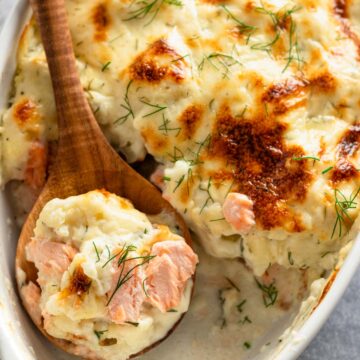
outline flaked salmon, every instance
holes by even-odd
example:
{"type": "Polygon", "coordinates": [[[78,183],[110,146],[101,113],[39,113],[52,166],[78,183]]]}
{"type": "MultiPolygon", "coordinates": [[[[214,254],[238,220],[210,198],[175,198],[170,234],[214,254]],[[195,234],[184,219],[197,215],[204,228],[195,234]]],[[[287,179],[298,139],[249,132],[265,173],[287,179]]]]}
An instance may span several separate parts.
{"type": "Polygon", "coordinates": [[[253,210],[253,204],[252,200],[245,195],[240,193],[229,193],[227,196],[223,205],[223,213],[226,221],[234,227],[237,231],[242,232],[248,232],[255,224],[255,216],[253,210]]]}
{"type": "Polygon", "coordinates": [[[25,183],[29,185],[31,188],[36,190],[40,189],[44,186],[46,178],[47,156],[47,149],[45,145],[39,141],[35,141],[30,148],[24,176],[25,183]]]}

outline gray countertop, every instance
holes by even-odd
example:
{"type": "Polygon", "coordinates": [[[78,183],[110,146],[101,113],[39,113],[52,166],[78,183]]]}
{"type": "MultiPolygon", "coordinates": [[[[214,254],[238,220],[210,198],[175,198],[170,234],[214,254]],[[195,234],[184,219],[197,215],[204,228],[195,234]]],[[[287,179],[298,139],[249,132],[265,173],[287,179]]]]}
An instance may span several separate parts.
{"type": "MultiPolygon", "coordinates": [[[[330,317],[318,335],[299,359],[302,360],[360,360],[360,268],[357,273],[334,312],[330,317]]],[[[0,0],[0,29],[2,26],[3,22],[11,7],[17,0],[0,0]]]]}

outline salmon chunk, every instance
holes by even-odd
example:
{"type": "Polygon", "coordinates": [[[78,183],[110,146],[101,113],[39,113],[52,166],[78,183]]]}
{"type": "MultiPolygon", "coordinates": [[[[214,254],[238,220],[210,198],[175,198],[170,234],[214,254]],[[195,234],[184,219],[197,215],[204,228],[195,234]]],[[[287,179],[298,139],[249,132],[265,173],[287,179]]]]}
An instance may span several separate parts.
{"type": "Polygon", "coordinates": [[[36,189],[41,189],[44,185],[46,178],[47,156],[47,150],[44,144],[39,141],[35,141],[30,148],[24,176],[25,182],[27,184],[33,189],[38,190],[36,189]]]}
{"type": "Polygon", "coordinates": [[[68,268],[73,258],[77,254],[77,249],[67,244],[46,240],[42,241],[34,238],[27,246],[26,250],[28,261],[34,262],[35,266],[39,271],[39,277],[38,281],[40,286],[44,276],[48,277],[52,277],[60,280],[63,274],[68,268]]]}
{"type": "Polygon", "coordinates": [[[253,210],[253,204],[252,200],[245,195],[240,193],[229,193],[227,196],[223,205],[223,213],[225,218],[227,222],[233,226],[237,231],[242,232],[248,232],[255,223],[255,218],[253,210]]]}
{"type": "Polygon", "coordinates": [[[147,301],[157,308],[162,312],[165,312],[179,304],[187,280],[194,274],[196,265],[198,262],[198,257],[186,243],[182,241],[165,241],[154,244],[151,254],[156,256],[149,264],[146,270],[146,285],[147,301]]]}
{"type": "Polygon", "coordinates": [[[40,288],[32,282],[29,282],[29,283],[25,285],[21,288],[21,292],[22,298],[26,308],[31,310],[30,314],[33,320],[37,325],[41,325],[41,312],[39,304],[40,304],[40,297],[41,295],[40,288]]]}
{"type": "Polygon", "coordinates": [[[124,268],[120,265],[115,261],[113,267],[114,271],[111,290],[108,293],[109,303],[108,308],[110,319],[117,324],[122,324],[128,322],[135,322],[139,319],[140,313],[145,297],[145,293],[142,286],[145,277],[144,272],[141,266],[136,267],[132,272],[131,269],[139,263],[138,260],[130,260],[125,262],[124,268]],[[124,278],[130,270],[130,277],[128,281],[127,281],[117,289],[120,280],[124,278]]]}

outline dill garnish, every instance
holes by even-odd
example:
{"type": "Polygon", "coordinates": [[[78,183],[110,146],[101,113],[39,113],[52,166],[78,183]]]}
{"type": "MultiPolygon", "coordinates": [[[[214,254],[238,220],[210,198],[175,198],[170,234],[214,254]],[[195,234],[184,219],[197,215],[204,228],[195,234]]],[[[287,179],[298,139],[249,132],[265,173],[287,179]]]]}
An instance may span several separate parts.
{"type": "Polygon", "coordinates": [[[92,242],[97,256],[97,260],[96,263],[100,261],[100,256],[96,245],[95,244],[94,240],[93,242],[92,242]]]}
{"type": "Polygon", "coordinates": [[[248,316],[246,315],[241,321],[240,319],[238,323],[242,324],[243,325],[246,323],[252,323],[252,322],[248,316]]]}
{"type": "Polygon", "coordinates": [[[274,282],[267,286],[263,284],[261,284],[255,277],[255,281],[260,290],[263,292],[263,300],[265,307],[268,307],[274,305],[276,301],[278,295],[278,291],[274,284],[274,282]]]}
{"type": "Polygon", "coordinates": [[[111,61],[110,61],[106,63],[102,66],[101,72],[103,72],[108,69],[111,64],[111,61]]]}
{"type": "Polygon", "coordinates": [[[246,341],[246,343],[245,341],[243,345],[246,349],[250,349],[251,347],[251,343],[246,341]]]}
{"type": "Polygon", "coordinates": [[[173,60],[170,61],[172,62],[177,62],[184,59],[185,58],[190,56],[190,54],[186,54],[186,55],[180,57],[173,60]]]}
{"type": "Polygon", "coordinates": [[[255,26],[249,25],[241,21],[232,14],[228,8],[224,5],[220,5],[220,6],[228,15],[231,19],[235,21],[238,26],[239,31],[242,35],[243,34],[249,35],[247,37],[246,43],[248,43],[252,34],[257,30],[257,27],[255,26]]]}
{"type": "Polygon", "coordinates": [[[238,312],[242,313],[243,311],[243,307],[247,301],[245,298],[243,301],[236,305],[236,307],[238,311],[238,312]]]}
{"type": "Polygon", "coordinates": [[[220,289],[218,292],[218,298],[220,303],[221,311],[221,322],[220,329],[224,329],[225,328],[227,324],[225,316],[223,307],[225,303],[225,298],[223,296],[223,289],[220,289]]]}
{"type": "Polygon", "coordinates": [[[292,256],[292,252],[290,251],[288,251],[288,260],[290,264],[290,265],[294,265],[294,261],[292,256]]]}
{"type": "Polygon", "coordinates": [[[225,219],[223,216],[222,218],[214,219],[209,220],[209,222],[215,222],[220,221],[224,221],[225,219]]]}
{"type": "Polygon", "coordinates": [[[120,269],[121,266],[121,269],[118,280],[116,286],[107,303],[107,307],[108,306],[116,293],[121,287],[123,285],[133,277],[132,273],[137,267],[142,266],[147,263],[155,257],[154,255],[141,256],[133,257],[128,258],[130,253],[136,250],[136,246],[130,245],[123,248],[120,253],[114,256],[119,257],[117,264],[120,269]],[[142,260],[142,261],[133,266],[124,274],[125,266],[126,262],[133,260],[142,260]]]}
{"type": "Polygon", "coordinates": [[[231,286],[232,287],[238,291],[236,292],[240,292],[240,289],[239,288],[230,278],[226,277],[225,278],[229,283],[231,286]]]}
{"type": "Polygon", "coordinates": [[[175,309],[170,309],[166,312],[172,313],[179,312],[175,309]]]}
{"type": "Polygon", "coordinates": [[[94,333],[97,337],[99,341],[101,337],[105,332],[109,331],[108,330],[104,330],[100,331],[94,330],[94,333]]]}
{"type": "Polygon", "coordinates": [[[214,203],[214,200],[210,192],[210,189],[212,185],[211,180],[212,182],[212,180],[211,176],[208,180],[207,187],[203,189],[200,183],[199,188],[201,191],[205,191],[207,194],[208,195],[206,200],[203,205],[200,211],[200,215],[204,209],[208,204],[211,200],[212,203],[214,203]]]}
{"type": "Polygon", "coordinates": [[[326,174],[327,173],[334,168],[332,167],[334,166],[331,166],[327,168],[322,171],[322,174],[326,174]]]}
{"type": "Polygon", "coordinates": [[[182,175],[176,182],[177,185],[175,187],[173,191],[174,194],[175,192],[179,187],[185,178],[185,175],[182,175]]]}
{"type": "Polygon", "coordinates": [[[302,156],[300,157],[292,157],[292,160],[297,161],[299,161],[307,159],[311,159],[315,161],[320,161],[320,158],[313,156],[302,156]]]}
{"type": "Polygon", "coordinates": [[[360,186],[355,193],[351,194],[348,199],[339,189],[335,189],[334,192],[335,204],[336,220],[333,229],[331,237],[332,240],[337,230],[338,232],[338,237],[341,238],[343,234],[343,226],[345,226],[348,233],[351,226],[354,221],[350,216],[348,212],[351,209],[355,209],[357,206],[357,202],[354,202],[360,191],[360,186]]]}
{"type": "Polygon", "coordinates": [[[126,321],[124,322],[133,326],[138,327],[139,325],[139,323],[137,322],[126,321]]]}
{"type": "Polygon", "coordinates": [[[170,157],[170,161],[174,163],[179,160],[185,160],[184,158],[184,154],[181,149],[177,148],[179,147],[174,146],[173,150],[173,154],[170,153],[166,154],[170,157]]]}
{"type": "Polygon", "coordinates": [[[143,0],[139,0],[134,3],[138,6],[137,9],[129,11],[129,17],[123,19],[123,21],[128,21],[138,19],[142,19],[146,18],[149,14],[151,15],[149,20],[144,26],[149,25],[155,18],[164,4],[166,4],[180,7],[183,5],[181,1],[177,0],[155,0],[151,1],[143,0]]]}
{"type": "Polygon", "coordinates": [[[114,124],[118,124],[117,123],[120,125],[124,124],[128,119],[131,116],[134,120],[134,112],[132,108],[129,100],[129,96],[128,96],[131,85],[133,81],[134,80],[130,80],[127,86],[124,98],[124,103],[120,106],[127,111],[127,113],[114,121],[114,124]]]}
{"type": "Polygon", "coordinates": [[[176,132],[175,136],[176,138],[179,134],[181,130],[181,128],[179,127],[173,128],[168,126],[168,125],[170,122],[170,120],[164,117],[166,116],[163,113],[162,118],[163,122],[162,123],[158,128],[158,130],[163,131],[166,136],[168,135],[170,131],[174,131],[176,132]]]}
{"type": "Polygon", "coordinates": [[[165,181],[171,181],[171,178],[166,176],[164,176],[163,179],[165,181]]]}
{"type": "Polygon", "coordinates": [[[155,110],[151,112],[144,115],[143,114],[143,118],[150,116],[159,112],[163,111],[168,107],[164,105],[154,104],[150,104],[152,103],[148,102],[146,98],[141,98],[140,101],[141,102],[153,108],[155,108],[155,110]]]}
{"type": "Polygon", "coordinates": [[[215,70],[220,71],[222,67],[223,71],[224,69],[223,76],[224,78],[228,78],[228,74],[230,71],[230,67],[231,67],[237,64],[241,65],[240,61],[236,59],[233,55],[219,52],[215,52],[204,56],[202,60],[199,64],[198,68],[200,72],[204,67],[206,60],[215,70]]]}

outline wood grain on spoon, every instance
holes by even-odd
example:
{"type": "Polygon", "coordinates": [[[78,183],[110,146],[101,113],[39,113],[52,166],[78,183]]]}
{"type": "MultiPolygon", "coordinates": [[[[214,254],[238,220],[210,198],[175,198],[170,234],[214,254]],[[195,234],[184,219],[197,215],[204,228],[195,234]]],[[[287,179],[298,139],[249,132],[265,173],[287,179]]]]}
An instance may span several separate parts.
{"type": "MultiPolygon", "coordinates": [[[[96,189],[104,188],[109,191],[129,199],[139,211],[149,214],[157,214],[164,212],[170,215],[179,228],[186,241],[191,244],[189,232],[183,220],[163,197],[157,189],[125,163],[109,144],[103,134],[94,116],[86,98],[77,72],[70,31],[68,25],[64,0],[30,0],[39,27],[49,66],[57,109],[59,136],[57,154],[49,170],[49,176],[44,188],[35,204],[22,229],[18,244],[16,256],[16,266],[24,271],[26,275],[26,281],[36,282],[37,273],[34,265],[26,260],[25,253],[25,247],[32,237],[37,218],[44,205],[53,198],[63,198],[84,193],[96,189]]],[[[46,334],[41,324],[37,324],[41,331],[53,342],[58,346],[73,353],[72,345],[68,342],[53,338],[46,334]]],[[[27,309],[30,315],[32,309],[27,309]]]]}

